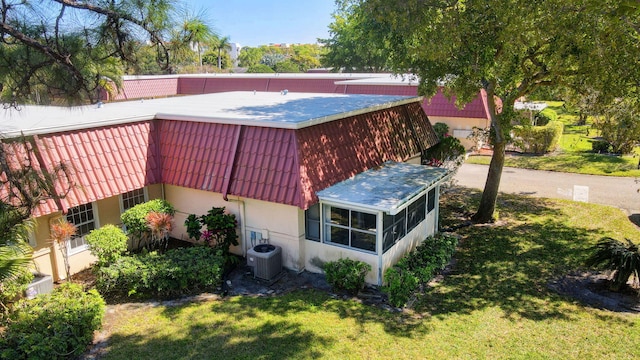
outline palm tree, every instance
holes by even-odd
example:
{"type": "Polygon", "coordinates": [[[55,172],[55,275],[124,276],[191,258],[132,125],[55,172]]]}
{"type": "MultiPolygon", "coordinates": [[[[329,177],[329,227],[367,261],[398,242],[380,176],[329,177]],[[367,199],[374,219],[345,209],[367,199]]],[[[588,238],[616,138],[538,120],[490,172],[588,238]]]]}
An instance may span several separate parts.
{"type": "Polygon", "coordinates": [[[227,51],[231,49],[230,39],[229,36],[224,36],[226,37],[220,38],[217,40],[216,45],[218,52],[218,69],[221,69],[221,62],[222,52],[223,50],[227,51]]]}
{"type": "Polygon", "coordinates": [[[35,223],[31,220],[22,220],[22,216],[11,206],[3,202],[0,202],[0,282],[18,275],[32,260],[32,249],[28,242],[29,233],[33,231],[35,223]]]}
{"type": "Polygon", "coordinates": [[[614,271],[610,287],[612,291],[620,291],[626,286],[627,282],[631,275],[635,275],[636,279],[640,279],[640,253],[637,245],[626,239],[626,244],[618,240],[608,237],[603,237],[593,248],[594,252],[586,261],[586,266],[600,266],[605,269],[614,271]]]}
{"type": "Polygon", "coordinates": [[[182,29],[185,37],[184,38],[185,43],[195,45],[198,56],[198,63],[200,68],[202,69],[202,44],[210,43],[215,40],[215,35],[210,26],[205,23],[202,19],[195,17],[184,21],[182,29]]]}

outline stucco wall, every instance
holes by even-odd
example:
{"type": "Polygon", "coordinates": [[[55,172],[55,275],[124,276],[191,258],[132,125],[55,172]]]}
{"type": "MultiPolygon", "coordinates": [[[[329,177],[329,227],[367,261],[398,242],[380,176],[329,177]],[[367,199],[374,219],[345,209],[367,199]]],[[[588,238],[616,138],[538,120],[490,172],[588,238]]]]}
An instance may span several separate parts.
{"type": "Polygon", "coordinates": [[[301,253],[299,242],[299,211],[297,207],[250,199],[246,199],[230,196],[229,201],[225,201],[221,194],[170,185],[165,185],[165,199],[177,208],[171,235],[180,239],[189,240],[184,223],[184,221],[189,214],[203,215],[213,207],[225,207],[227,212],[234,214],[238,222],[238,230],[240,245],[231,249],[232,253],[245,256],[247,250],[251,245],[250,232],[253,231],[265,236],[270,244],[281,246],[283,250],[283,266],[295,270],[301,270],[304,265],[300,255],[301,253]]]}
{"type": "MultiPolygon", "coordinates": [[[[454,135],[455,130],[472,130],[474,126],[483,129],[490,125],[487,119],[472,118],[454,117],[428,116],[432,124],[435,124],[439,122],[447,124],[449,127],[449,131],[451,135],[454,135]]],[[[469,149],[475,145],[473,142],[465,137],[458,137],[462,145],[467,149],[469,149]]]]}
{"type": "Polygon", "coordinates": [[[320,267],[325,262],[335,261],[344,258],[362,261],[370,265],[372,270],[367,275],[365,279],[367,283],[378,284],[378,256],[374,254],[365,253],[361,251],[353,250],[335,245],[309,240],[303,240],[306,254],[305,263],[306,270],[316,273],[323,273],[320,267]]]}

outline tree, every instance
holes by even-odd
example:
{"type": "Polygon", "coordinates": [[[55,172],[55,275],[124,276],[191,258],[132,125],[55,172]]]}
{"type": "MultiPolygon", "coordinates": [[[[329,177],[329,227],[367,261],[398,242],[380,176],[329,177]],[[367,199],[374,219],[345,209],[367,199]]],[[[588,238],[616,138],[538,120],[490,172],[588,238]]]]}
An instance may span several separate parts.
{"type": "MultiPolygon", "coordinates": [[[[15,106],[20,103],[51,103],[55,102],[78,103],[95,102],[98,98],[99,90],[109,83],[119,83],[125,68],[135,69],[135,64],[139,63],[138,52],[143,43],[152,48],[161,69],[171,73],[170,46],[182,46],[182,42],[170,43],[169,38],[177,23],[172,16],[176,0],[125,0],[113,1],[97,0],[87,1],[65,0],[3,0],[0,5],[0,101],[7,105],[15,106]]],[[[197,45],[202,38],[201,34],[205,32],[201,22],[196,15],[193,20],[185,23],[185,31],[197,45]]],[[[179,37],[180,41],[185,41],[185,37],[179,37]]]]}
{"type": "Polygon", "coordinates": [[[513,0],[469,0],[465,1],[445,0],[357,0],[353,1],[374,25],[376,41],[386,41],[390,49],[390,62],[394,71],[398,73],[412,72],[420,77],[419,92],[424,95],[434,95],[442,85],[446,94],[456,96],[458,105],[463,105],[477,96],[480,91],[486,91],[493,151],[487,179],[478,210],[471,218],[477,222],[492,222],[504,161],[505,149],[515,115],[513,105],[516,100],[543,86],[561,85],[576,89],[587,84],[601,93],[599,101],[605,103],[616,97],[622,96],[638,90],[640,52],[638,33],[633,25],[640,23],[638,12],[619,13],[621,3],[617,0],[549,0],[545,1],[513,0]]]}
{"type": "Polygon", "coordinates": [[[222,69],[222,52],[225,51],[225,52],[231,49],[230,39],[228,36],[224,36],[226,37],[219,38],[216,43],[216,47],[218,51],[218,69],[222,69]]]}
{"type": "Polygon", "coordinates": [[[63,197],[71,187],[69,172],[64,164],[60,164],[48,169],[44,169],[33,163],[33,150],[35,146],[33,137],[24,137],[16,139],[3,139],[0,143],[0,282],[18,275],[31,261],[32,249],[28,242],[29,233],[33,232],[34,222],[30,220],[34,209],[45,201],[50,199],[57,200],[63,197]],[[60,185],[57,192],[55,184],[60,185]]]}
{"type": "Polygon", "coordinates": [[[327,49],[320,59],[323,66],[332,68],[336,71],[355,72],[382,72],[388,69],[389,50],[386,40],[377,38],[374,33],[376,24],[371,17],[368,17],[363,8],[356,6],[353,1],[342,0],[336,1],[338,8],[332,15],[334,20],[329,26],[330,39],[317,39],[327,49]]]}
{"type": "Polygon", "coordinates": [[[604,109],[601,116],[597,116],[594,122],[593,126],[601,131],[601,137],[612,146],[612,153],[625,154],[631,153],[640,140],[640,107],[637,99],[626,98],[615,101],[604,109]]]}
{"type": "Polygon", "coordinates": [[[195,45],[198,58],[198,65],[202,70],[202,60],[203,44],[212,44],[216,42],[215,34],[210,26],[205,23],[201,18],[193,16],[195,17],[190,17],[183,22],[182,31],[184,37],[181,42],[190,46],[195,45]]]}
{"type": "Polygon", "coordinates": [[[264,52],[261,48],[243,47],[240,52],[238,58],[239,62],[239,66],[248,68],[259,64],[264,52]]]}

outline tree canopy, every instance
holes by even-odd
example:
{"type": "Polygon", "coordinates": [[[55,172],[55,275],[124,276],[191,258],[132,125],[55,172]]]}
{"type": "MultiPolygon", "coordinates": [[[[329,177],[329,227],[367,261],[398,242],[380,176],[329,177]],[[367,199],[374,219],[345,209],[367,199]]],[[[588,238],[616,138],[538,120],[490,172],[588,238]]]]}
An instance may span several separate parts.
{"type": "Polygon", "coordinates": [[[540,1],[518,0],[356,0],[351,2],[374,24],[365,29],[376,29],[373,40],[385,42],[390,48],[390,65],[395,72],[402,73],[410,72],[420,76],[419,91],[425,95],[433,95],[443,86],[447,95],[455,95],[459,105],[469,102],[481,91],[486,92],[488,109],[491,120],[491,135],[494,151],[487,180],[479,208],[473,219],[478,222],[492,221],[504,160],[505,149],[515,115],[513,105],[516,100],[531,93],[541,87],[561,85],[578,91],[588,87],[599,94],[597,101],[603,103],[637,92],[640,79],[640,54],[638,26],[639,16],[635,2],[615,0],[552,0],[540,1]]]}
{"type": "Polygon", "coordinates": [[[172,72],[170,50],[175,53],[183,45],[196,44],[197,48],[210,37],[210,28],[196,15],[179,23],[176,8],[179,0],[97,0],[85,1],[63,0],[3,0],[0,5],[0,100],[5,106],[24,102],[43,103],[83,103],[95,101],[98,97],[98,91],[108,83],[119,84],[121,75],[126,71],[134,71],[141,68],[146,70],[172,72]],[[171,39],[171,33],[181,29],[180,37],[171,39]],[[151,66],[149,59],[150,54],[154,56],[157,66],[151,66]]]}

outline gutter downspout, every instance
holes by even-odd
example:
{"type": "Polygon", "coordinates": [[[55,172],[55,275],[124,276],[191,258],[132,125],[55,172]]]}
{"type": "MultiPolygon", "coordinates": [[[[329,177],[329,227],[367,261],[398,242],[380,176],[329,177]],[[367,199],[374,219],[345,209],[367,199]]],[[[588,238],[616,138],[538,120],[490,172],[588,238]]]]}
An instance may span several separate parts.
{"type": "Polygon", "coordinates": [[[238,205],[238,209],[240,216],[240,220],[241,236],[240,238],[242,255],[245,257],[248,249],[247,241],[245,241],[246,229],[245,203],[238,195],[236,199],[224,199],[231,202],[236,202],[238,205]]]}

